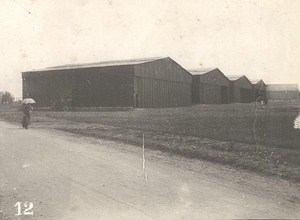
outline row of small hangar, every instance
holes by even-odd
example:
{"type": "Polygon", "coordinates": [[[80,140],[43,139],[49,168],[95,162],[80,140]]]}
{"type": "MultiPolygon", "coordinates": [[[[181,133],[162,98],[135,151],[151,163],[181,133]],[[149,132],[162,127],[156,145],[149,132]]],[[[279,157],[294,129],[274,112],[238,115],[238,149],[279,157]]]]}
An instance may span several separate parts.
{"type": "Polygon", "coordinates": [[[154,58],[100,62],[95,63],[58,66],[37,70],[22,72],[23,88],[23,98],[34,98],[39,106],[50,106],[58,102],[64,103],[71,106],[86,107],[92,106],[105,107],[127,107],[150,108],[188,106],[194,104],[215,104],[238,103],[248,103],[256,101],[260,97],[265,97],[265,92],[266,86],[263,80],[249,80],[245,75],[239,76],[227,76],[217,68],[209,69],[199,69],[187,70],[170,58],[167,57],[163,58],[154,58]]]}

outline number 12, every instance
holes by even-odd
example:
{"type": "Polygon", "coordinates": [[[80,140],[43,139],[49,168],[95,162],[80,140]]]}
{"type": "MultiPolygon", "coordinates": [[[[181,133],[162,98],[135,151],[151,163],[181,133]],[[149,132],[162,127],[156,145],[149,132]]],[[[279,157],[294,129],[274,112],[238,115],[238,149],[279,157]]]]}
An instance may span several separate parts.
{"type": "Polygon", "coordinates": [[[23,206],[25,210],[24,211],[22,215],[22,202],[17,202],[15,205],[16,208],[17,206],[17,212],[18,210],[17,214],[15,214],[16,216],[25,215],[33,215],[33,211],[29,211],[33,209],[33,204],[31,201],[28,206],[27,202],[28,204],[27,200],[23,205],[23,206]]]}

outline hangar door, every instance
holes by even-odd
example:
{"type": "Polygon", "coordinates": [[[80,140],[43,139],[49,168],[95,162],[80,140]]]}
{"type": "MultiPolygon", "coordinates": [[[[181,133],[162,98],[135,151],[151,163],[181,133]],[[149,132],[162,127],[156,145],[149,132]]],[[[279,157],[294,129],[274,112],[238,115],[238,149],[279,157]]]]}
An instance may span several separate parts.
{"type": "Polygon", "coordinates": [[[229,103],[229,87],[223,86],[221,86],[221,95],[220,93],[221,97],[221,104],[224,104],[229,103]]]}
{"type": "Polygon", "coordinates": [[[253,94],[251,89],[240,88],[242,89],[240,89],[241,95],[241,100],[239,100],[243,103],[248,103],[252,102],[252,100],[253,94]]]}

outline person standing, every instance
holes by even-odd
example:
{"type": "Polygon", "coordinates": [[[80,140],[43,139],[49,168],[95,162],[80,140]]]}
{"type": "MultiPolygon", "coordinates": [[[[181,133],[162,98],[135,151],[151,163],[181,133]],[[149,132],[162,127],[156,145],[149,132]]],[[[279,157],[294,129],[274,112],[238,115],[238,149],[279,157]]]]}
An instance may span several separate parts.
{"type": "Polygon", "coordinates": [[[30,123],[30,117],[33,110],[33,107],[29,104],[23,104],[22,109],[23,115],[24,113],[23,117],[23,121],[22,122],[23,128],[28,129],[28,127],[30,123]]]}

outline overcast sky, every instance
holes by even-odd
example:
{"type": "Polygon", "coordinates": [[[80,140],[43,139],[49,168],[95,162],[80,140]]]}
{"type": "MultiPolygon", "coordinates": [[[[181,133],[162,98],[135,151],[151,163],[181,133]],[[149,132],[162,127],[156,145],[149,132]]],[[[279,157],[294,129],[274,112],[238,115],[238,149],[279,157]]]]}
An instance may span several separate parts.
{"type": "Polygon", "coordinates": [[[217,67],[227,75],[245,74],[249,78],[262,78],[268,83],[300,83],[300,0],[150,0],[1,0],[0,17],[0,62],[1,66],[0,75],[0,91],[7,90],[13,93],[17,97],[22,97],[22,87],[21,72],[52,66],[75,63],[95,62],[109,60],[164,56],[169,56],[186,68],[204,68],[217,67]]]}

